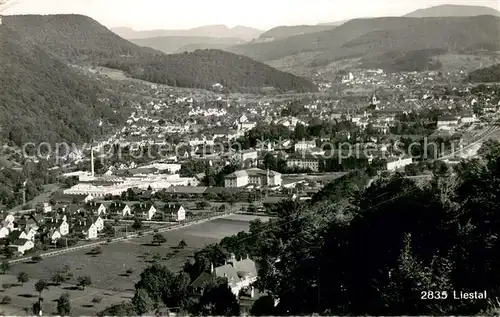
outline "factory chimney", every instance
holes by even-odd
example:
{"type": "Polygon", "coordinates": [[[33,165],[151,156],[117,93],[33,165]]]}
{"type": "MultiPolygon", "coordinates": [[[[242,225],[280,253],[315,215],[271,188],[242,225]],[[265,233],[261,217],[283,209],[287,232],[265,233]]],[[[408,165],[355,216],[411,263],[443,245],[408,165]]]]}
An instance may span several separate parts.
{"type": "Polygon", "coordinates": [[[91,176],[93,179],[94,175],[94,159],[93,150],[93,146],[91,146],[91,176]]]}

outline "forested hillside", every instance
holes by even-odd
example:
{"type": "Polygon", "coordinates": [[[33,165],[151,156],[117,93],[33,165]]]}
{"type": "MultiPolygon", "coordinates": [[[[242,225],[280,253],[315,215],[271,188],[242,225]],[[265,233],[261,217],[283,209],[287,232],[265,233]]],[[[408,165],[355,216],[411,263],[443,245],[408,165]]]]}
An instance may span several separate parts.
{"type": "Polygon", "coordinates": [[[331,30],[295,36],[284,39],[263,43],[252,43],[236,46],[229,49],[233,52],[247,56],[262,61],[275,60],[304,52],[310,52],[312,57],[311,63],[317,60],[324,64],[340,59],[353,58],[377,59],[385,53],[400,54],[417,50],[444,50],[457,53],[470,53],[480,50],[498,50],[500,45],[500,32],[498,26],[500,22],[500,18],[492,16],[472,17],[420,18],[409,18],[395,17],[351,20],[331,30]]]}
{"type": "Polygon", "coordinates": [[[105,84],[95,82],[74,70],[35,44],[29,39],[11,29],[7,23],[0,26],[0,98],[0,138],[8,140],[18,145],[28,142],[86,142],[99,131],[97,127],[100,117],[105,121],[117,123],[123,119],[121,112],[113,113],[113,109],[119,109],[121,105],[113,102],[107,102],[101,98],[113,98],[112,94],[108,92],[105,84]]]}
{"type": "Polygon", "coordinates": [[[220,83],[230,91],[255,88],[273,87],[281,91],[316,91],[314,84],[303,78],[279,71],[267,65],[255,61],[246,57],[218,50],[198,50],[194,52],[143,58],[124,58],[107,62],[105,66],[124,70],[133,77],[152,82],[167,84],[173,86],[196,88],[211,88],[213,84],[220,83]]]}
{"type": "Polygon", "coordinates": [[[500,64],[497,64],[490,67],[486,68],[479,69],[470,73],[469,76],[469,80],[473,82],[500,82],[500,64]]]}
{"type": "Polygon", "coordinates": [[[188,54],[167,55],[151,48],[141,47],[121,38],[89,17],[78,15],[57,15],[39,16],[9,16],[4,18],[4,23],[17,32],[24,38],[30,39],[41,47],[69,62],[89,62],[100,65],[112,66],[128,72],[130,76],[158,83],[167,83],[181,87],[211,88],[216,83],[226,83],[226,87],[234,91],[272,86],[281,91],[308,91],[315,90],[315,86],[307,80],[293,75],[284,73],[247,58],[224,52],[217,51],[188,54]]]}

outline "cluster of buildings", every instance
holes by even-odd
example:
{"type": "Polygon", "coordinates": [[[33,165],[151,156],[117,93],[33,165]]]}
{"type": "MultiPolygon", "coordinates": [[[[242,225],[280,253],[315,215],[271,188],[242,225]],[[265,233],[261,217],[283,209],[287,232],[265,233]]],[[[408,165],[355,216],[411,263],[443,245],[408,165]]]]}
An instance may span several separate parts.
{"type": "Polygon", "coordinates": [[[163,203],[139,201],[135,202],[107,201],[98,201],[94,196],[79,196],[80,203],[57,203],[53,205],[46,203],[38,207],[35,211],[28,215],[16,216],[12,214],[3,214],[0,230],[0,239],[12,249],[14,253],[23,254],[27,251],[33,249],[37,240],[45,244],[58,244],[65,238],[70,237],[85,240],[95,240],[105,228],[104,224],[107,219],[130,219],[153,220],[169,222],[178,222],[186,220],[186,211],[182,205],[175,203],[163,203]]]}

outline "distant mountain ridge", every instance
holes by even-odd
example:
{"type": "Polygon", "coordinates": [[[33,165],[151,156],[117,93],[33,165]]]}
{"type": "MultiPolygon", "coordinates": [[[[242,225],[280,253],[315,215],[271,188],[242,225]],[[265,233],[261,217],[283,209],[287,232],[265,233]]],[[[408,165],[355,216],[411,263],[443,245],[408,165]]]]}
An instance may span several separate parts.
{"type": "Polygon", "coordinates": [[[222,49],[231,46],[245,43],[245,41],[239,38],[219,38],[209,37],[187,36],[161,36],[163,37],[158,37],[142,39],[130,39],[129,41],[140,46],[149,47],[163,52],[168,54],[179,53],[186,51],[193,51],[197,49],[222,49]]]}
{"type": "Polygon", "coordinates": [[[122,27],[110,28],[113,32],[126,39],[144,39],[149,38],[170,36],[195,37],[231,38],[239,38],[246,41],[258,38],[264,31],[253,28],[242,26],[238,26],[230,28],[225,25],[207,25],[185,30],[158,30],[136,31],[132,28],[122,27]]]}
{"type": "Polygon", "coordinates": [[[260,35],[258,39],[278,39],[285,38],[296,35],[312,33],[333,29],[336,26],[328,25],[298,25],[294,26],[279,26],[269,30],[260,35]]]}
{"type": "Polygon", "coordinates": [[[426,17],[457,17],[476,16],[487,15],[500,16],[500,11],[494,9],[489,7],[481,6],[455,5],[438,5],[440,6],[429,7],[431,8],[419,9],[404,16],[407,17],[421,18],[426,17]]]}
{"type": "MultiPolygon", "coordinates": [[[[295,56],[305,56],[303,64],[326,65],[334,61],[356,58],[378,58],[385,54],[399,55],[401,53],[422,50],[440,51],[462,53],[469,53],[483,49],[493,51],[500,50],[500,38],[499,33],[500,17],[489,16],[463,17],[425,18],[390,17],[366,19],[354,19],[330,30],[299,35],[264,43],[248,43],[228,48],[229,51],[261,61],[268,62],[295,56]]],[[[409,57],[413,54],[405,54],[409,57]]]]}

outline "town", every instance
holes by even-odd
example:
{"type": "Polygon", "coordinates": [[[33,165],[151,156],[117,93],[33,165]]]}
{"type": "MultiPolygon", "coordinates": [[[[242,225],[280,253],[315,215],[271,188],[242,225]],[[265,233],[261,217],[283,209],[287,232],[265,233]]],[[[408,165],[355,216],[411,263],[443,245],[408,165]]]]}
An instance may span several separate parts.
{"type": "Polygon", "coordinates": [[[489,24],[475,18],[496,19],[488,13],[450,17],[440,15],[354,19],[343,23],[276,27],[266,32],[244,27],[224,28],[224,37],[216,25],[199,37],[198,29],[167,31],[168,40],[161,45],[163,31],[135,31],[126,27],[110,30],[87,16],[58,14],[45,16],[13,14],[0,16],[0,40],[8,45],[0,53],[0,62],[6,69],[5,89],[0,96],[0,315],[199,316],[338,315],[390,315],[491,314],[500,312],[500,280],[493,271],[498,262],[498,231],[500,139],[500,97],[498,47],[486,41],[489,24]],[[405,40],[406,32],[442,32],[430,40],[450,38],[444,48],[405,40]],[[472,34],[455,33],[456,24],[472,34]],[[467,294],[480,294],[472,304],[467,294]],[[448,300],[449,294],[465,294],[448,300]],[[419,300],[424,292],[430,301],[419,300]]]}

